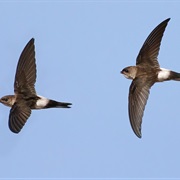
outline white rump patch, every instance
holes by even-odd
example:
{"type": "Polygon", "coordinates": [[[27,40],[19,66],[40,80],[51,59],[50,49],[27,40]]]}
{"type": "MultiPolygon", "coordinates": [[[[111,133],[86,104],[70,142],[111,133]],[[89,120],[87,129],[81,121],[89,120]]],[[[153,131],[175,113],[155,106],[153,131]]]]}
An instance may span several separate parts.
{"type": "Polygon", "coordinates": [[[168,79],[170,75],[170,70],[162,68],[160,68],[161,70],[158,74],[158,80],[160,81],[164,81],[168,79]]]}
{"type": "Polygon", "coordinates": [[[131,77],[125,74],[123,74],[125,78],[129,79],[133,79],[131,77]]]}
{"type": "Polygon", "coordinates": [[[37,96],[41,98],[38,100],[37,99],[36,106],[37,109],[42,109],[43,108],[48,104],[49,100],[50,99],[44,98],[46,97],[40,96],[39,95],[37,96]]]}

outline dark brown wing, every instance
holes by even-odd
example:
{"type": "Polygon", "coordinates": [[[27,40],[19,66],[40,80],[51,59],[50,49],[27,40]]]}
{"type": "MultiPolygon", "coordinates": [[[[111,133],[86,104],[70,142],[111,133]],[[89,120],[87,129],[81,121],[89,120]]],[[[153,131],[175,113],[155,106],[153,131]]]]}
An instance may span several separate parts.
{"type": "Polygon", "coordinates": [[[129,91],[129,106],[128,104],[130,122],[133,130],[136,135],[140,138],[141,138],[141,129],[142,119],[146,103],[149,95],[149,91],[150,89],[153,84],[152,82],[147,83],[147,82],[144,78],[144,80],[136,78],[136,79],[132,81],[129,91]]]}
{"type": "Polygon", "coordinates": [[[20,94],[18,93],[25,94],[23,93],[32,94],[36,94],[35,88],[36,74],[35,54],[34,39],[35,38],[32,38],[27,44],[23,50],[20,56],[16,71],[15,79],[14,84],[14,90],[15,94],[20,94]]]}
{"type": "Polygon", "coordinates": [[[19,133],[29,117],[31,113],[31,108],[26,105],[25,101],[22,100],[21,102],[15,103],[12,107],[10,111],[9,120],[9,127],[11,131],[15,133],[19,133]]]}
{"type": "Polygon", "coordinates": [[[150,34],[147,38],[142,47],[143,48],[141,48],[136,60],[136,65],[144,63],[151,66],[158,68],[159,68],[159,64],[157,60],[157,57],[159,53],[160,47],[161,42],[162,38],[164,32],[168,22],[170,19],[170,17],[159,24],[150,34]]]}

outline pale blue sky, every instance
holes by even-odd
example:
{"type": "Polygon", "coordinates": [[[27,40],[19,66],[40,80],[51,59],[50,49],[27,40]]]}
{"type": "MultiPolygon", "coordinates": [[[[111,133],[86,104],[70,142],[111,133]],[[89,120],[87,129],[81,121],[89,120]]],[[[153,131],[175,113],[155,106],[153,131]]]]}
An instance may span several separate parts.
{"type": "Polygon", "coordinates": [[[129,86],[131,82],[123,77],[120,72],[124,67],[135,64],[136,56],[149,33],[161,22],[167,18],[171,18],[163,37],[159,57],[159,61],[162,67],[180,71],[180,3],[171,1],[147,2],[140,1],[136,2],[126,1],[36,1],[28,2],[14,1],[4,2],[0,1],[0,38],[1,60],[0,83],[0,96],[13,93],[14,76],[19,56],[27,42],[33,37],[35,38],[37,73],[36,90],[40,95],[61,101],[73,102],[72,109],[53,109],[34,111],[23,129],[19,134],[13,134],[8,127],[9,108],[0,104],[0,178],[73,178],[107,179],[118,178],[180,178],[180,82],[159,83],[152,87],[150,95],[143,118],[142,131],[142,139],[137,138],[131,129],[128,116],[128,96],[129,86]]]}

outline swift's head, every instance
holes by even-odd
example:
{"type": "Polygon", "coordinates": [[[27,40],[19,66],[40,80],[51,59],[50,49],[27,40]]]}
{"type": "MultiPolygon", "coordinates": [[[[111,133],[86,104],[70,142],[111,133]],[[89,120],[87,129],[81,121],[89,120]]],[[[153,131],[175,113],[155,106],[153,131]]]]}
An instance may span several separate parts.
{"type": "Polygon", "coordinates": [[[15,96],[13,95],[6,95],[8,96],[3,96],[0,100],[1,103],[7,106],[12,107],[15,102],[15,96]]]}
{"type": "Polygon", "coordinates": [[[125,68],[120,72],[128,79],[134,79],[136,77],[137,69],[135,66],[130,66],[125,68]]]}

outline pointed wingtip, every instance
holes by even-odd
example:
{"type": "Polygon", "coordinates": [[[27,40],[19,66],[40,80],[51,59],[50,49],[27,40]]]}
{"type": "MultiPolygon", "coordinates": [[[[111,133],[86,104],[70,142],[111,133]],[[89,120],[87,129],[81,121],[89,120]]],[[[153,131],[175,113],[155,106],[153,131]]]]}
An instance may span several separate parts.
{"type": "Polygon", "coordinates": [[[139,138],[141,139],[142,138],[141,131],[135,132],[134,130],[135,135],[139,138]]]}
{"type": "Polygon", "coordinates": [[[142,135],[140,134],[137,135],[136,133],[137,137],[141,139],[142,137],[142,135]]]}
{"type": "Polygon", "coordinates": [[[34,44],[35,39],[36,38],[32,37],[29,42],[33,42],[34,44]]]}
{"type": "Polygon", "coordinates": [[[164,22],[169,22],[171,18],[166,18],[168,19],[164,20],[164,22]]]}

